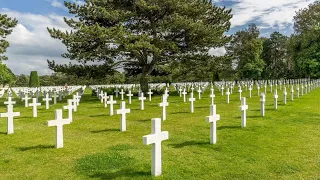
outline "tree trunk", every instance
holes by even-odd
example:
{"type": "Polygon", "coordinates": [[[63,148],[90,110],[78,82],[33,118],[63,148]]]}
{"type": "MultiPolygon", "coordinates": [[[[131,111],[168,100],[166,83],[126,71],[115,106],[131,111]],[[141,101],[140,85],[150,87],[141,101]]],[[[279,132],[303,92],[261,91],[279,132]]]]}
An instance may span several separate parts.
{"type": "Polygon", "coordinates": [[[148,81],[147,74],[143,73],[142,73],[140,77],[140,84],[141,90],[145,95],[147,93],[149,88],[148,85],[148,81]]]}

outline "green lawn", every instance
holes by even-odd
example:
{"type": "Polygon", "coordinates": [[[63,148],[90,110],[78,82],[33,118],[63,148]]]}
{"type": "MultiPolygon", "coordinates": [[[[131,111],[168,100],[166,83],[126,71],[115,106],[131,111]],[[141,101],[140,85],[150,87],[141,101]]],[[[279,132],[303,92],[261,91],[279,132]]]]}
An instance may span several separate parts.
{"type": "MultiPolygon", "coordinates": [[[[154,179],[316,179],[320,179],[320,88],[309,93],[292,102],[288,99],[287,105],[282,105],[282,96],[279,89],[279,105],[278,110],[273,110],[273,101],[270,91],[267,95],[266,110],[266,117],[260,117],[259,107],[259,99],[255,90],[251,99],[247,98],[248,109],[247,114],[247,128],[241,128],[240,112],[238,108],[240,104],[238,93],[231,95],[230,104],[226,104],[226,98],[216,91],[217,113],[221,115],[221,120],[217,122],[217,145],[210,145],[209,124],[205,122],[205,118],[209,113],[209,90],[204,94],[202,99],[195,102],[195,110],[193,114],[189,113],[189,103],[183,103],[182,98],[173,94],[169,96],[169,106],[167,110],[167,120],[162,123],[162,131],[169,131],[169,139],[162,142],[162,176],[154,179]]],[[[151,118],[161,117],[161,108],[156,105],[160,102],[160,96],[154,97],[152,102],[145,101],[145,111],[139,110],[139,102],[135,97],[132,105],[126,104],[132,110],[127,116],[127,132],[119,132],[120,115],[109,116],[109,108],[105,108],[96,97],[91,96],[91,91],[87,89],[77,110],[73,115],[74,119],[71,125],[64,125],[64,148],[55,150],[55,127],[46,127],[46,121],[54,119],[54,109],[61,108],[66,104],[66,99],[61,103],[51,106],[49,110],[45,110],[44,101],[38,111],[38,118],[32,118],[32,108],[23,108],[23,103],[16,99],[18,103],[13,110],[21,112],[21,116],[14,120],[14,134],[6,135],[7,123],[5,118],[0,118],[0,179],[151,179],[151,146],[142,145],[142,136],[150,134],[151,130],[151,118]]],[[[0,112],[6,111],[2,98],[0,112]]],[[[119,108],[119,99],[117,99],[115,110],[119,108]]],[[[248,97],[248,92],[244,91],[243,95],[248,97]]],[[[196,92],[193,97],[198,97],[196,92]]],[[[67,116],[66,110],[63,117],[67,116]]]]}

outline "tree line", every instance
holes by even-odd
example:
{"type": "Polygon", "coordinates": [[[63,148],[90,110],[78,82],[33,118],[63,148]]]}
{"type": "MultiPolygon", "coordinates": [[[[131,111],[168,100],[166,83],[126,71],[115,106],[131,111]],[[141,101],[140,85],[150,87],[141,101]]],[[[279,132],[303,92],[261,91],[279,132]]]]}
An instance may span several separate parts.
{"type": "MultiPolygon", "coordinates": [[[[54,60],[48,60],[48,67],[56,73],[49,76],[40,76],[40,85],[71,84],[140,83],[143,91],[147,90],[149,82],[206,81],[249,79],[311,78],[320,78],[320,29],[319,25],[320,19],[320,2],[311,3],[308,7],[298,11],[294,17],[293,34],[288,37],[278,32],[274,32],[268,37],[260,37],[260,31],[255,24],[250,24],[247,28],[227,36],[231,24],[232,10],[214,5],[212,0],[150,0],[146,1],[122,0],[115,1],[111,0],[86,0],[84,6],[69,2],[64,3],[66,7],[75,18],[65,18],[65,22],[74,30],[70,31],[63,31],[53,28],[48,28],[51,37],[60,40],[67,48],[67,52],[61,56],[79,63],[77,64],[56,64],[54,60]],[[209,48],[220,48],[225,47],[226,55],[216,56],[208,54],[209,48]],[[87,62],[100,62],[91,64],[87,62]]],[[[21,81],[21,75],[13,78],[14,85],[19,85],[21,81]]],[[[4,29],[10,29],[11,27],[0,25],[4,29]]],[[[16,23],[15,19],[10,22],[16,23]]]]}

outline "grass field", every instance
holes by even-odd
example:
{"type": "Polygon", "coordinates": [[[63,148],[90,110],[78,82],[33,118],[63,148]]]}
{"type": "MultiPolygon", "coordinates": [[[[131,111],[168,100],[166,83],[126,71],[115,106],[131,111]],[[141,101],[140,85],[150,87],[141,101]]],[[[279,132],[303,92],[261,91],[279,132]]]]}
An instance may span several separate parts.
{"type": "MultiPolygon", "coordinates": [[[[167,110],[167,120],[162,123],[162,131],[169,131],[169,139],[162,142],[162,176],[154,179],[316,179],[320,179],[320,87],[310,93],[300,97],[292,102],[288,99],[287,105],[282,105],[282,96],[279,89],[279,105],[278,110],[273,110],[273,101],[271,92],[267,93],[266,110],[266,117],[260,117],[259,107],[259,98],[255,90],[251,99],[247,98],[248,109],[247,114],[247,128],[241,128],[238,92],[230,96],[230,104],[226,104],[226,98],[216,91],[217,113],[221,115],[221,120],[217,122],[217,145],[210,145],[209,124],[205,122],[205,118],[209,113],[209,94],[208,89],[201,99],[195,102],[195,110],[193,114],[189,113],[189,103],[183,103],[183,99],[174,94],[170,95],[167,110]]],[[[14,134],[6,135],[7,124],[6,118],[0,118],[0,179],[151,179],[151,146],[142,145],[142,136],[150,134],[151,130],[151,118],[161,117],[161,108],[156,105],[160,102],[160,96],[155,96],[151,102],[145,101],[145,111],[139,110],[139,101],[134,97],[132,105],[126,104],[132,110],[127,116],[127,132],[120,132],[120,115],[109,116],[109,108],[105,108],[96,97],[91,96],[91,91],[87,88],[77,111],[73,115],[73,123],[64,126],[64,149],[54,149],[55,137],[55,127],[46,127],[46,121],[54,119],[54,109],[61,109],[66,103],[66,99],[62,102],[51,106],[49,110],[45,110],[44,101],[38,111],[38,118],[32,118],[32,107],[25,108],[18,98],[14,111],[21,112],[21,116],[14,120],[14,134]]],[[[2,98],[0,112],[6,111],[2,98]]],[[[115,109],[119,109],[119,98],[115,109]]],[[[242,96],[248,96],[248,92],[244,92],[242,96]]],[[[67,111],[64,111],[64,117],[67,117],[67,111]]]]}

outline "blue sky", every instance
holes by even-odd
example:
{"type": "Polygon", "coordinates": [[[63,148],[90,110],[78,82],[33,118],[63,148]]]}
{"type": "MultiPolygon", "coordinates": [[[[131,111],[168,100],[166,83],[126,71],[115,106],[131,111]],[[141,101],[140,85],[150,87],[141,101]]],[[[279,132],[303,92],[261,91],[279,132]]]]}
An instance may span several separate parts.
{"type": "MultiPolygon", "coordinates": [[[[0,13],[8,14],[11,17],[18,19],[19,23],[15,28],[13,33],[7,39],[10,44],[6,54],[10,59],[5,62],[15,74],[28,74],[32,70],[37,70],[40,75],[53,73],[47,67],[47,59],[55,60],[59,63],[68,63],[69,61],[60,56],[66,51],[66,47],[59,41],[51,38],[45,27],[53,27],[65,30],[71,30],[63,21],[63,17],[67,16],[71,16],[67,11],[63,4],[63,0],[0,0],[0,13]]],[[[216,5],[232,8],[233,17],[231,21],[232,26],[228,34],[231,34],[247,27],[249,23],[256,23],[260,29],[261,35],[267,37],[274,31],[278,31],[288,36],[293,33],[292,24],[293,26],[293,17],[296,11],[307,6],[315,0],[225,0],[213,0],[216,5]]],[[[224,53],[224,47],[209,51],[213,54],[218,55],[224,53]]],[[[82,5],[84,0],[67,0],[82,5]]]]}

